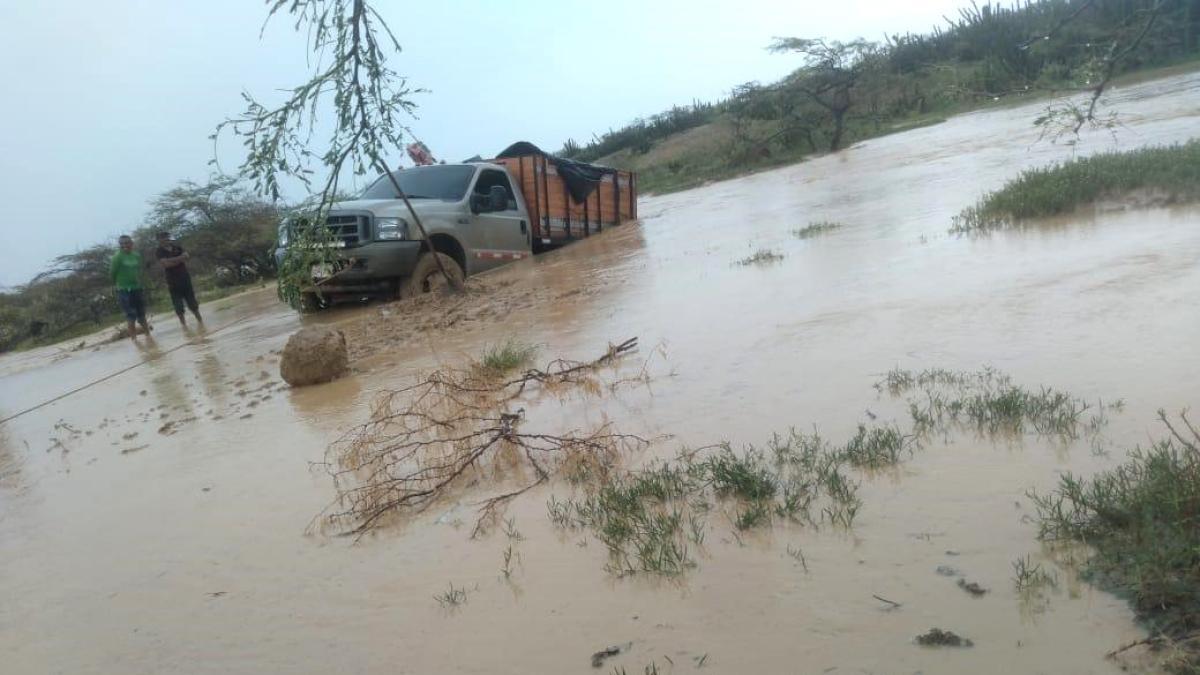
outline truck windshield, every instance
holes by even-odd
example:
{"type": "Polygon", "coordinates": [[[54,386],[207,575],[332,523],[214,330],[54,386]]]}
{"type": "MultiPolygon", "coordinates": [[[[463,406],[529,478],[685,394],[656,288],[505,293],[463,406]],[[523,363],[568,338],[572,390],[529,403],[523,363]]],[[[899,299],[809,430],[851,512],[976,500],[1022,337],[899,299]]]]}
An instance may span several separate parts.
{"type": "MultiPolygon", "coordinates": [[[[392,174],[410,199],[434,199],[446,201],[457,201],[463,198],[467,190],[469,182],[475,171],[475,166],[454,165],[418,167],[392,172],[392,174]]],[[[381,176],[362,194],[361,199],[398,199],[399,197],[391,181],[385,176],[381,176]]]]}

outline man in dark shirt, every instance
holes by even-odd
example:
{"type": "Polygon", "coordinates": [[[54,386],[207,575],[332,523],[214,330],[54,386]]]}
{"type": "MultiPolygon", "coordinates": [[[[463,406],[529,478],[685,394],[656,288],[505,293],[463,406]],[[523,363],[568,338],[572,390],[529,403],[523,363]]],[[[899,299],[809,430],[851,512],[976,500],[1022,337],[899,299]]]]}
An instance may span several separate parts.
{"type": "Polygon", "coordinates": [[[184,309],[186,304],[199,323],[203,323],[186,263],[189,256],[177,242],[171,240],[169,232],[161,231],[157,233],[158,246],[156,256],[164,272],[173,307],[182,325],[187,327],[184,309]]]}

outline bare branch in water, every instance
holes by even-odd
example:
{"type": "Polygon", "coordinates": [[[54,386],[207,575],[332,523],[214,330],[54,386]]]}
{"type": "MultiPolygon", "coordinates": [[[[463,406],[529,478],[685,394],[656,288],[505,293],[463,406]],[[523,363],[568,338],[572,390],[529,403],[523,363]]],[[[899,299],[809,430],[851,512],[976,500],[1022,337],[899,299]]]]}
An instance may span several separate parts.
{"type": "Polygon", "coordinates": [[[478,516],[472,536],[480,535],[511,500],[548,480],[559,468],[573,461],[611,465],[622,454],[646,447],[649,442],[640,436],[619,433],[606,423],[590,429],[555,433],[531,430],[523,408],[511,409],[519,398],[539,392],[560,392],[566,389],[598,392],[602,385],[596,373],[638,348],[636,338],[611,346],[603,355],[586,363],[557,359],[542,369],[534,368],[508,380],[480,376],[479,370],[438,370],[411,386],[384,394],[376,400],[370,420],[351,431],[330,447],[322,467],[333,477],[339,495],[334,503],[312,524],[360,538],[392,516],[420,512],[487,470],[505,470],[517,476],[519,487],[478,501],[478,516]]]}

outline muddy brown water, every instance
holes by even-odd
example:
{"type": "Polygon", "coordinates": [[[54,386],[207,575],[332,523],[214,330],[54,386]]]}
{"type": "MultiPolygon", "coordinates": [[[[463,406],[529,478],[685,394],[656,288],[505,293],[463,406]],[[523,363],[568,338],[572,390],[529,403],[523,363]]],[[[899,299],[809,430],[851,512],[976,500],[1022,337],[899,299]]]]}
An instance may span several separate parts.
{"type": "MultiPolygon", "coordinates": [[[[51,348],[0,359],[0,417],[133,365],[130,371],[0,426],[0,658],[5,673],[593,672],[590,655],[610,645],[632,645],[602,667],[639,672],[653,662],[660,672],[939,673],[1106,673],[1120,670],[1104,653],[1143,634],[1125,603],[1080,581],[1060,555],[1052,562],[1037,541],[1026,490],[1050,487],[1064,470],[1087,474],[1119,462],[1125,449],[1158,434],[1154,411],[1199,405],[1200,210],[1184,207],[1080,214],[1031,230],[964,239],[945,235],[953,214],[1025,167],[1070,157],[1070,148],[1036,142],[1035,106],[960,116],[940,125],[863,143],[836,156],[642,202],[643,220],[494,275],[555,300],[494,308],[478,321],[376,347],[349,379],[300,391],[281,386],[275,353],[300,322],[265,290],[210,304],[208,334],[185,335],[162,316],[153,348],[119,343],[72,352],[51,348]],[[548,486],[520,498],[509,511],[524,536],[512,579],[500,579],[504,534],[469,540],[472,503],[486,486],[361,542],[303,532],[334,494],[327,476],[309,469],[330,441],[366,417],[374,393],[408,383],[416,372],[470,355],[506,335],[541,344],[543,356],[589,357],[626,336],[666,348],[652,385],[604,398],[545,402],[530,411],[531,422],[570,429],[608,418],[628,432],[675,435],[650,452],[667,455],[683,444],[763,442],[772,432],[815,425],[830,438],[844,438],[867,413],[903,420],[900,408],[870,386],[892,366],[974,369],[990,363],[1024,385],[1053,385],[1094,400],[1124,399],[1125,411],[1110,414],[1108,455],[1029,437],[997,445],[961,434],[920,451],[892,473],[862,477],[864,506],[850,532],[780,525],[736,539],[727,520],[715,516],[696,570],[676,581],[608,576],[603,545],[582,533],[562,534],[548,523],[545,501],[565,486],[548,486]],[[1011,562],[1026,554],[1056,570],[1060,585],[1039,602],[1013,590],[1011,562]],[[923,649],[912,638],[936,625],[973,640],[971,649],[923,649]],[[949,564],[991,592],[974,598],[935,570],[949,564]],[[845,224],[826,236],[798,241],[789,231],[819,219],[845,224]],[[732,262],[765,246],[786,255],[777,265],[741,267],[732,262]],[[451,584],[468,589],[466,604],[448,612],[432,598],[451,584]],[[807,572],[787,549],[804,551],[807,572]],[[902,604],[891,611],[874,594],[902,604]]],[[[1117,147],[1185,140],[1197,128],[1199,75],[1133,85],[1111,96],[1126,118],[1117,147]]],[[[381,308],[338,310],[312,320],[350,325],[381,308]]],[[[1080,152],[1113,147],[1110,137],[1087,136],[1080,152]]]]}

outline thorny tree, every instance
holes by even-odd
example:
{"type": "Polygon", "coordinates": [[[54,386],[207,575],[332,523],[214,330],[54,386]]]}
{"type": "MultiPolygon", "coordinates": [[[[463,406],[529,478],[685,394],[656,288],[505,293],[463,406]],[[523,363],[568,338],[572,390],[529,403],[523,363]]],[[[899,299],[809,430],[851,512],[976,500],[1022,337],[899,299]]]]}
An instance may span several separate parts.
{"type": "MultiPolygon", "coordinates": [[[[1112,33],[1101,38],[1096,44],[1102,51],[1092,59],[1090,66],[1092,74],[1083,92],[1087,95],[1083,101],[1068,100],[1048,106],[1044,114],[1034,122],[1042,129],[1042,137],[1050,137],[1056,141],[1065,136],[1071,136],[1074,143],[1083,128],[1114,130],[1118,123],[1117,113],[1101,114],[1098,108],[1101,98],[1124,63],[1143,43],[1158,21],[1167,4],[1167,0],[1154,0],[1152,4],[1135,10],[1112,33]]],[[[1024,50],[1039,42],[1053,39],[1070,23],[1087,11],[1095,9],[1096,0],[1085,0],[1071,13],[1044,34],[1034,36],[1019,46],[1024,50]]]]}
{"type": "Polygon", "coordinates": [[[293,18],[296,31],[307,30],[306,46],[315,62],[309,80],[287,91],[287,98],[276,106],[243,92],[245,111],[220,123],[213,135],[214,142],[226,129],[241,139],[247,155],[239,168],[260,192],[274,200],[281,198],[281,178],[297,179],[315,194],[308,202],[307,213],[296,218],[287,253],[279,269],[280,296],[296,306],[303,288],[312,284],[312,265],[336,263],[327,228],[306,226],[322,222],[347,170],[356,176],[376,171],[391,176],[384,158],[392,149],[399,150],[407,130],[404,120],[417,107],[410,97],[421,90],[410,89],[406,79],[388,65],[388,55],[401,50],[401,45],[378,11],[367,0],[267,0],[269,20],[283,14],[293,18]],[[324,175],[314,186],[313,176],[324,175]]]}
{"type": "Polygon", "coordinates": [[[834,122],[830,141],[830,151],[837,151],[841,146],[847,114],[855,104],[854,91],[874,65],[879,49],[876,43],[860,39],[845,43],[834,41],[788,37],[775,39],[768,49],[773,52],[798,52],[804,59],[805,66],[780,84],[785,88],[794,89],[825,110],[834,122]]]}

